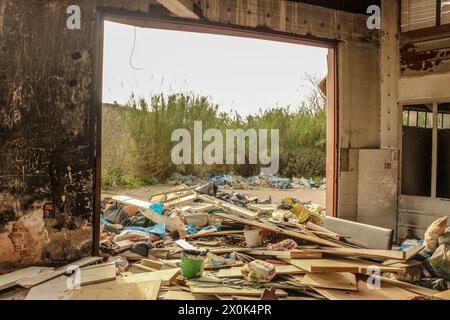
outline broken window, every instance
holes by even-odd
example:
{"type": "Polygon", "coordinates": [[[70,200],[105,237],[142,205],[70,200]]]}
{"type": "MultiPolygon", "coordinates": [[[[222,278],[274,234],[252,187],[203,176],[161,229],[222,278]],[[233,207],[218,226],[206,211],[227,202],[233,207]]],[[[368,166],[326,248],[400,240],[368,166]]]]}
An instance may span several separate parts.
{"type": "Polygon", "coordinates": [[[405,106],[403,113],[403,136],[402,159],[402,193],[406,195],[423,196],[431,196],[432,137],[432,119],[431,122],[431,127],[427,125],[430,113],[432,118],[432,105],[415,105],[413,106],[405,106]]]}
{"type": "Polygon", "coordinates": [[[444,198],[450,198],[450,148],[447,147],[450,145],[450,103],[439,104],[435,103],[433,104],[404,106],[403,111],[402,170],[402,194],[408,195],[444,198]]]}

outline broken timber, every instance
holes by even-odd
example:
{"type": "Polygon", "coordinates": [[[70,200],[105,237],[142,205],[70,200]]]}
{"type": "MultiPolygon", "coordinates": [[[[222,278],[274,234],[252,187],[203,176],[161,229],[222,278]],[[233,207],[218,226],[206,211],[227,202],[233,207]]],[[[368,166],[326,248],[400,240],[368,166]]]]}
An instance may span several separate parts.
{"type": "Polygon", "coordinates": [[[288,230],[282,229],[278,227],[262,223],[258,221],[250,220],[238,217],[231,215],[220,213],[213,213],[213,215],[226,219],[232,220],[244,224],[256,227],[274,232],[283,234],[287,236],[307,241],[327,246],[334,247],[342,248],[343,245],[324,239],[317,237],[306,235],[296,232],[288,230]]]}

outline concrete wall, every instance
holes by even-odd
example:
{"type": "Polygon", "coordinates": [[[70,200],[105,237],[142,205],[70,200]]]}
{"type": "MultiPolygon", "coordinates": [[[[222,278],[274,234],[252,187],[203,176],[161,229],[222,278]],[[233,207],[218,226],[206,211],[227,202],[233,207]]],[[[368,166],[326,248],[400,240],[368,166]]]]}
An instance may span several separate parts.
{"type": "MultiPolygon", "coordinates": [[[[401,55],[401,77],[399,83],[399,103],[450,102],[450,34],[436,30],[435,31],[410,33],[402,35],[400,51],[401,55]]],[[[398,230],[399,238],[422,237],[427,228],[434,220],[445,215],[450,217],[450,200],[437,198],[408,196],[399,194],[398,230]]]]}
{"type": "MultiPolygon", "coordinates": [[[[165,10],[156,9],[154,0],[0,0],[0,219],[0,263],[20,264],[66,262],[92,253],[96,142],[96,72],[96,55],[95,47],[99,30],[96,21],[96,15],[103,9],[161,17],[165,10]],[[74,4],[80,5],[82,18],[81,30],[66,29],[67,7],[74,4]],[[54,214],[44,215],[42,205],[50,201],[54,207],[54,214]]],[[[343,76],[339,92],[342,127],[341,148],[373,148],[379,144],[378,97],[377,58],[378,32],[366,29],[366,17],[307,5],[275,0],[196,0],[202,10],[205,20],[255,28],[261,28],[307,36],[341,41],[339,73],[343,76]]]]}
{"type": "Polygon", "coordinates": [[[338,215],[342,218],[357,221],[358,193],[358,150],[363,149],[374,149],[380,147],[380,103],[379,46],[374,43],[357,43],[349,41],[339,44],[339,141],[341,163],[339,169],[338,215]]]}

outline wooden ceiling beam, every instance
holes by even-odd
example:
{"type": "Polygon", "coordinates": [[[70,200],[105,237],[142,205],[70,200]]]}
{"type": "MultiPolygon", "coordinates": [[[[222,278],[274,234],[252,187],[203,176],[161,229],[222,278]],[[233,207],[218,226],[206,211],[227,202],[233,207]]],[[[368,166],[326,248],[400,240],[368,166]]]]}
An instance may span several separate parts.
{"type": "Polygon", "coordinates": [[[180,18],[193,19],[197,20],[201,19],[201,14],[198,9],[197,5],[195,4],[193,0],[156,0],[174,15],[180,18]]]}

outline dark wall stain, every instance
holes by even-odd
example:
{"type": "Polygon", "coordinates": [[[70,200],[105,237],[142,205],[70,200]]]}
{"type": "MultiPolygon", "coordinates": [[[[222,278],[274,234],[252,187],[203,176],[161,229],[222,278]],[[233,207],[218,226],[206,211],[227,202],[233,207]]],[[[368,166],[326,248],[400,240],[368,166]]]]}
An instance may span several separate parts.
{"type": "Polygon", "coordinates": [[[442,57],[442,53],[439,52],[439,50],[418,51],[416,46],[412,42],[404,45],[400,48],[400,52],[401,60],[402,70],[409,69],[416,71],[432,71],[434,66],[438,65],[443,61],[438,57],[442,57]]]}

